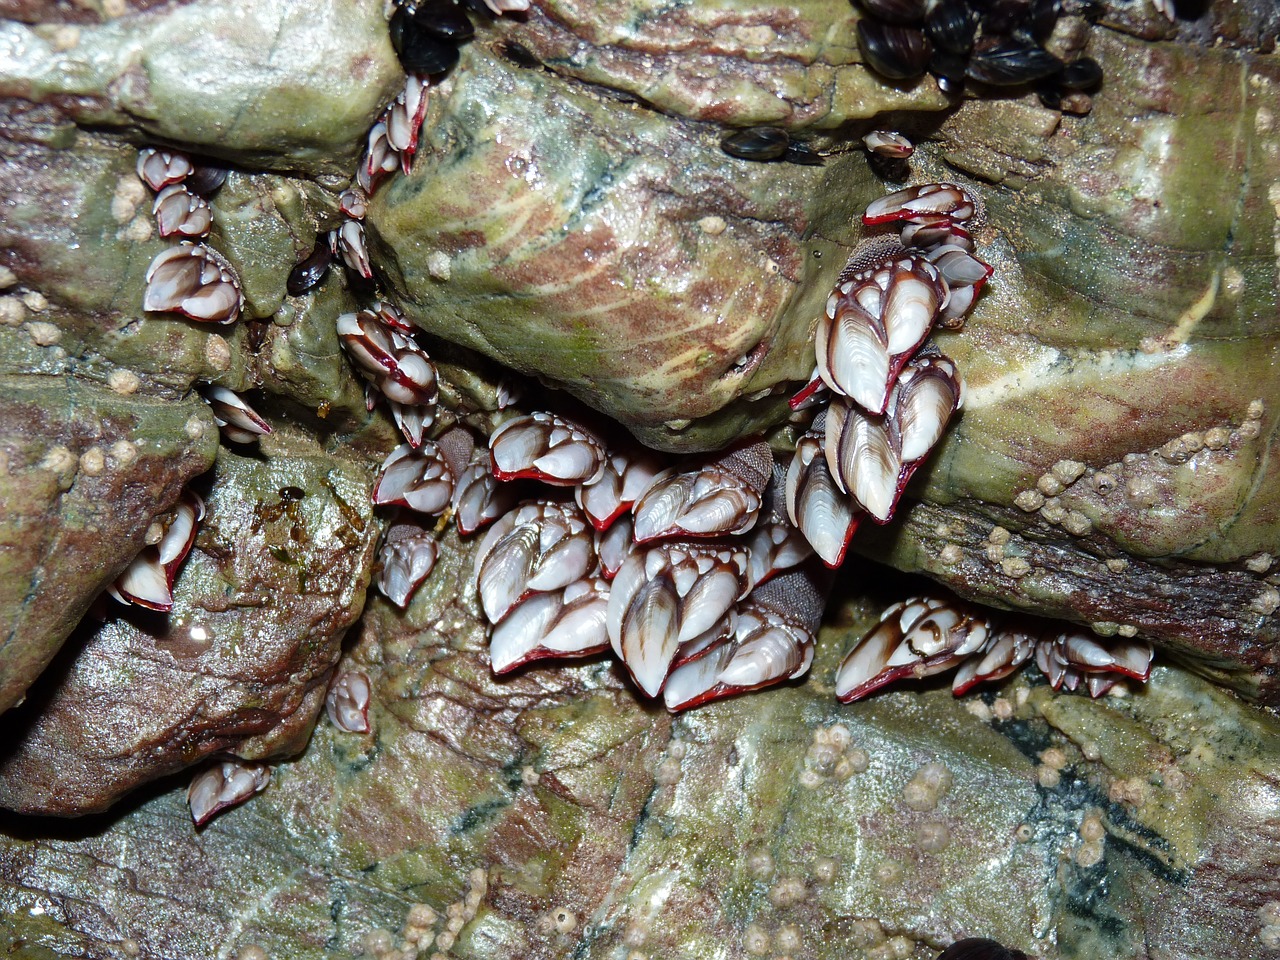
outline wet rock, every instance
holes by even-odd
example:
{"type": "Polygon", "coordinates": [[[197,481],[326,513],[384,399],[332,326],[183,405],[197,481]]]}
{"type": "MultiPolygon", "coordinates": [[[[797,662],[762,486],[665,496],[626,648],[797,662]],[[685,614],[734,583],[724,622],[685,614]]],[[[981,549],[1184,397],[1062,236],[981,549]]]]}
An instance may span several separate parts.
{"type": "Polygon", "coordinates": [[[992,237],[982,248],[997,272],[964,332],[942,338],[967,380],[964,414],[913,489],[924,504],[897,531],[865,532],[854,543],[898,567],[926,572],[969,597],[1085,622],[1126,626],[1196,658],[1206,671],[1271,704],[1280,702],[1271,649],[1280,637],[1269,599],[1276,586],[1246,564],[1280,541],[1280,470],[1273,453],[1280,400],[1280,330],[1275,321],[1274,201],[1267,186],[1280,174],[1271,94],[1280,77],[1270,60],[1161,46],[1100,34],[1090,49],[1104,65],[1109,90],[1087,117],[1058,121],[1039,107],[976,102],[947,121],[947,160],[1000,184],[984,192],[992,237]],[[997,525],[1016,534],[1016,542],[993,558],[984,538],[997,525]],[[1255,152],[1271,173],[1257,180],[1248,167],[1255,152]],[[1179,82],[1195,66],[1194,90],[1179,82]]]}
{"type": "Polygon", "coordinates": [[[856,7],[810,0],[789,4],[728,2],[671,9],[661,4],[596,6],[572,1],[534,5],[526,19],[497,22],[498,30],[514,38],[550,70],[574,79],[618,91],[665,113],[737,127],[765,125],[827,129],[892,110],[940,111],[949,103],[930,78],[890,88],[863,67],[855,37],[856,7]]]}
{"type": "Polygon", "coordinates": [[[518,69],[475,46],[468,49],[448,92],[432,100],[420,159],[410,177],[395,179],[374,195],[366,220],[373,249],[409,318],[428,332],[479,351],[515,369],[547,378],[630,428],[644,442],[667,449],[703,449],[722,445],[751,427],[786,418],[785,398],[743,399],[777,383],[802,381],[811,372],[810,328],[846,256],[828,237],[848,237],[851,213],[876,191],[860,156],[842,156],[821,167],[752,163],[724,155],[715,130],[650,112],[621,108],[554,74],[518,69]],[[439,252],[448,259],[448,280],[433,265],[439,252]]]}
{"type": "Polygon", "coordinates": [[[381,1],[311,3],[300,0],[266,6],[235,0],[202,0],[127,13],[121,3],[119,18],[75,27],[73,32],[41,29],[15,21],[0,22],[0,49],[8,52],[0,69],[0,95],[54,106],[59,114],[76,123],[118,130],[145,141],[171,141],[251,167],[346,175],[355,163],[363,136],[381,108],[396,92],[403,77],[390,44],[381,1]]]}
{"type": "Polygon", "coordinates": [[[1272,877],[1280,849],[1264,824],[1279,811],[1275,722],[1189,674],[1161,667],[1143,696],[1094,702],[1015,679],[985,700],[956,701],[943,685],[840,706],[825,691],[845,641],[868,624],[867,603],[845,605],[821,639],[813,682],[724,702],[671,719],[640,707],[614,670],[602,663],[528,670],[495,683],[480,652],[484,637],[470,593],[457,590],[467,565],[449,536],[438,569],[402,617],[380,598],[372,601],[348,661],[372,678],[371,734],[343,733],[325,722],[303,758],[278,769],[269,790],[195,834],[186,820],[181,788],[151,799],[106,828],[58,837],[16,831],[0,840],[5,933],[93,951],[132,938],[143,956],[198,954],[190,938],[234,952],[252,943],[284,960],[327,949],[353,953],[377,944],[492,955],[606,957],[620,950],[695,956],[720,943],[734,956],[757,955],[760,944],[796,944],[817,960],[903,951],[928,956],[962,935],[987,935],[1037,956],[1227,959],[1258,935],[1257,902],[1277,895],[1272,877]],[[30,907],[81,899],[100,909],[34,913],[30,907]],[[231,908],[248,900],[263,907],[233,922],[231,908]],[[340,908],[330,912],[333,885],[341,888],[340,908]]]}
{"type": "Polygon", "coordinates": [[[175,609],[166,617],[114,605],[100,610],[101,622],[90,617],[23,706],[0,719],[6,746],[0,754],[0,806],[24,812],[67,816],[102,811],[137,786],[190,766],[213,754],[230,754],[246,760],[276,759],[302,750],[318,715],[343,633],[362,608],[379,527],[370,515],[368,479],[363,471],[328,456],[309,443],[273,434],[262,446],[265,462],[220,452],[198,539],[175,584],[175,609]]]}
{"type": "Polygon", "coordinates": [[[0,378],[0,544],[0,626],[0,714],[21,701],[95,598],[142,549],[149,523],[174,505],[183,486],[213,463],[218,431],[208,407],[196,398],[177,403],[118,393],[107,386],[61,378],[11,375],[0,378]]]}

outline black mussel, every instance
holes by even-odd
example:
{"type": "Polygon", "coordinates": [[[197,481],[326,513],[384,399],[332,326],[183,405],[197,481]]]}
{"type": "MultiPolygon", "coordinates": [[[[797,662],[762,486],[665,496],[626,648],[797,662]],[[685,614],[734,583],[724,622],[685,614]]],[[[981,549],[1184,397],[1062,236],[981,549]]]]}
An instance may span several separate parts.
{"type": "Polygon", "coordinates": [[[786,156],[790,143],[790,138],[786,131],[779,128],[766,126],[747,129],[724,137],[721,142],[721,148],[729,155],[740,159],[758,161],[768,161],[779,160],[786,156]]]}
{"type": "Polygon", "coordinates": [[[227,178],[228,168],[208,163],[197,161],[194,165],[193,172],[182,182],[193,193],[205,197],[213,195],[223,185],[227,178]]]}
{"type": "Polygon", "coordinates": [[[1027,955],[1022,951],[1005,947],[992,939],[974,937],[957,941],[943,951],[936,960],[1027,960],[1027,955]]]}
{"type": "Polygon", "coordinates": [[[979,20],[978,15],[965,0],[954,0],[954,2],[937,3],[930,11],[925,20],[925,30],[936,50],[959,55],[967,54],[972,48],[979,20]]]}
{"type": "Polygon", "coordinates": [[[939,89],[946,95],[957,95],[963,92],[968,61],[965,56],[952,53],[938,52],[932,57],[929,64],[929,71],[937,80],[939,89]]]}
{"type": "Polygon", "coordinates": [[[1062,12],[1061,0],[1033,0],[1030,17],[1030,32],[1032,39],[1042,44],[1048,40],[1062,12]]]}
{"type": "Polygon", "coordinates": [[[1063,65],[1059,59],[1036,45],[1006,37],[975,51],[968,63],[967,76],[971,79],[994,86],[1013,86],[1057,76],[1062,71],[1063,65]]]}
{"type": "Polygon", "coordinates": [[[860,47],[865,61],[877,73],[889,79],[913,79],[922,75],[928,65],[932,51],[931,45],[921,29],[886,24],[866,19],[858,20],[857,27],[860,47]]]}
{"type": "Polygon", "coordinates": [[[286,281],[286,291],[291,296],[299,296],[308,292],[320,283],[328,271],[332,258],[332,254],[329,244],[324,237],[319,237],[312,253],[305,259],[296,265],[289,274],[286,281]]]}
{"type": "Polygon", "coordinates": [[[1096,87],[1101,81],[1103,77],[1102,67],[1094,60],[1088,57],[1082,57],[1065,65],[1059,80],[1060,85],[1066,90],[1087,90],[1096,87]]]}
{"type": "Polygon", "coordinates": [[[925,0],[859,0],[859,4],[867,14],[878,20],[888,23],[903,25],[917,25],[924,19],[926,8],[925,0]]]}
{"type": "Polygon", "coordinates": [[[1036,93],[1043,107],[1050,110],[1062,110],[1062,89],[1056,81],[1050,80],[1036,86],[1036,93]]]}
{"type": "Polygon", "coordinates": [[[474,26],[461,6],[453,0],[420,0],[413,8],[413,19],[424,31],[441,40],[459,45],[474,36],[474,26]]]}
{"type": "Polygon", "coordinates": [[[522,44],[512,40],[508,40],[498,44],[495,49],[503,58],[520,67],[527,68],[535,68],[543,65],[534,53],[522,44]]]}
{"type": "Polygon", "coordinates": [[[456,45],[438,38],[422,27],[415,16],[405,7],[399,7],[392,16],[389,25],[390,39],[405,72],[425,74],[440,74],[451,68],[459,59],[458,49],[456,45]]]}
{"type": "Polygon", "coordinates": [[[1207,13],[1210,5],[1210,0],[1173,0],[1173,10],[1177,19],[1192,21],[1200,19],[1207,13]]]}
{"type": "Polygon", "coordinates": [[[983,11],[981,19],[984,35],[1004,34],[1026,27],[1030,21],[1031,9],[1030,0],[991,0],[983,11]]]}
{"type": "Polygon", "coordinates": [[[823,156],[807,144],[793,141],[788,145],[783,158],[786,162],[803,165],[820,166],[825,162],[823,156]]]}

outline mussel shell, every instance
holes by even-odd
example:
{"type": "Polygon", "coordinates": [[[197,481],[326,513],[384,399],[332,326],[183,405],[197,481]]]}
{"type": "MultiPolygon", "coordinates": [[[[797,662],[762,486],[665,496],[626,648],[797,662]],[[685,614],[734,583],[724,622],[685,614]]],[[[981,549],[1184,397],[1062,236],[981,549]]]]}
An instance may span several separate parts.
{"type": "Polygon", "coordinates": [[[215,193],[224,183],[228,175],[228,168],[202,162],[197,162],[194,166],[193,172],[182,182],[193,193],[199,196],[208,197],[215,193]]]}
{"type": "Polygon", "coordinates": [[[1021,28],[1029,28],[1031,19],[1031,6],[1029,0],[990,0],[983,10],[981,19],[984,35],[1005,34],[1021,28]]]}
{"type": "Polygon", "coordinates": [[[902,25],[918,25],[924,20],[926,9],[925,0],[859,0],[859,4],[867,14],[876,19],[888,23],[902,25]]]}
{"type": "Polygon", "coordinates": [[[1007,948],[992,939],[973,937],[957,941],[943,951],[936,960],[1027,960],[1026,954],[1018,950],[1007,948]]]}
{"type": "Polygon", "coordinates": [[[286,291],[291,296],[300,296],[312,289],[322,281],[330,266],[332,255],[329,245],[323,238],[318,238],[315,248],[311,254],[292,269],[286,280],[286,291]]]}
{"type": "Polygon", "coordinates": [[[475,28],[461,6],[453,0],[419,0],[415,7],[412,15],[417,25],[427,33],[441,40],[455,44],[464,42],[474,36],[475,28]]]}
{"type": "Polygon", "coordinates": [[[533,52],[522,44],[512,40],[506,40],[496,45],[495,50],[506,60],[522,68],[534,68],[541,67],[542,63],[533,52]]]}
{"type": "Polygon", "coordinates": [[[404,7],[400,7],[393,14],[389,24],[390,39],[402,66],[407,72],[425,74],[440,74],[454,66],[459,58],[457,46],[432,35],[419,24],[413,14],[404,7]]]}
{"type": "Polygon", "coordinates": [[[1050,110],[1062,110],[1062,89],[1057,82],[1049,81],[1036,87],[1036,93],[1043,107],[1050,110]]]}
{"type": "Polygon", "coordinates": [[[1033,0],[1030,15],[1030,33],[1032,38],[1039,43],[1043,43],[1048,40],[1062,12],[1061,0],[1033,0]]]}
{"type": "Polygon", "coordinates": [[[865,62],[877,73],[889,79],[913,79],[922,75],[929,64],[932,48],[922,29],[886,24],[866,19],[858,20],[857,28],[860,46],[865,62]]]}
{"type": "Polygon", "coordinates": [[[820,166],[824,164],[824,157],[808,145],[800,142],[792,141],[786,149],[783,159],[787,162],[801,165],[820,166]]]}
{"type": "Polygon", "coordinates": [[[968,63],[967,76],[971,79],[994,86],[1014,86],[1058,76],[1063,68],[1062,62],[1043,48],[1011,38],[999,40],[989,46],[974,53],[968,63]]]}
{"type": "Polygon", "coordinates": [[[1068,90],[1087,90],[1096,87],[1103,78],[1103,72],[1101,67],[1094,59],[1087,57],[1082,57],[1065,65],[1059,80],[1061,87],[1068,90]]]}
{"type": "Polygon", "coordinates": [[[786,131],[776,127],[761,126],[743,130],[725,137],[721,140],[721,147],[725,153],[740,159],[758,161],[770,161],[782,159],[787,153],[791,141],[786,131]]]}
{"type": "Polygon", "coordinates": [[[925,18],[925,30],[936,50],[959,55],[967,54],[972,48],[979,20],[978,15],[965,0],[954,0],[954,2],[937,3],[925,18]]]}
{"type": "Polygon", "coordinates": [[[939,89],[945,94],[951,95],[958,94],[963,91],[968,62],[967,56],[938,51],[931,59],[929,65],[929,72],[934,75],[938,82],[939,89]]]}

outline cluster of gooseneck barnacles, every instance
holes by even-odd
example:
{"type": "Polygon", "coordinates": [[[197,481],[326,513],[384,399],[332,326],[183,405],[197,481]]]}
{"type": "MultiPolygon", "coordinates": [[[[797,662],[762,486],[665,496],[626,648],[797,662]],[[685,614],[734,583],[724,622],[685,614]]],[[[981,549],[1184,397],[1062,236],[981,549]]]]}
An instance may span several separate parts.
{"type": "MultiPolygon", "coordinates": [[[[473,566],[480,607],[490,626],[490,660],[499,675],[544,657],[581,657],[613,650],[641,691],[675,711],[802,676],[810,665],[829,582],[861,520],[889,523],[910,477],[942,436],[964,395],[959,371],[931,338],[934,329],[959,330],[993,270],[976,256],[970,228],[983,221],[981,198],[952,183],[922,183],[875,200],[861,218],[870,235],[854,249],[816,325],[814,377],[791,402],[803,433],[785,464],[760,439],[670,466],[637,444],[609,445],[588,417],[561,408],[507,417],[486,439],[464,426],[435,427],[439,377],[412,324],[392,303],[380,301],[337,320],[337,337],[365,383],[369,409],[384,402],[406,441],[385,458],[372,494],[374,505],[395,510],[380,550],[379,591],[404,608],[436,563],[441,522],[419,517],[452,519],[463,536],[482,533],[473,566]],[[536,483],[534,499],[518,499],[536,483]]],[[[894,605],[845,658],[835,678],[839,697],[848,702],[896,681],[956,669],[955,693],[1006,676],[1033,657],[1054,686],[1100,695],[1121,678],[1147,678],[1152,648],[1138,640],[1105,647],[1087,631],[1042,629],[952,600],[917,598],[894,605]]],[[[392,20],[393,40],[409,75],[405,88],[374,125],[352,186],[337,198],[343,220],[288,277],[288,293],[302,296],[318,283],[336,257],[364,281],[374,278],[361,224],[369,198],[386,176],[411,169],[434,75],[451,67],[472,29],[459,7],[445,1],[399,6],[392,20]]],[[[155,258],[148,271],[143,309],[231,324],[244,305],[239,281],[227,260],[204,242],[214,216],[208,200],[226,173],[175,152],[148,148],[139,155],[138,175],[157,193],[154,208],[160,235],[184,238],[155,258]]],[[[204,512],[199,497],[188,493],[148,538],[148,546],[109,589],[117,599],[163,612],[172,608],[172,584],[204,512]]],[[[267,767],[222,759],[194,778],[188,797],[197,824],[266,787],[267,767]]],[[[332,722],[346,732],[367,732],[371,682],[362,671],[348,668],[334,677],[325,703],[332,722]]],[[[939,49],[939,9],[965,9],[974,29],[994,37],[996,4],[947,3],[931,5],[923,27],[886,28],[864,18],[860,36],[873,68],[878,37],[925,30],[939,49]]],[[[266,420],[233,392],[211,384],[203,390],[227,441],[247,444],[272,430],[266,420]]],[[[743,159],[821,162],[802,145],[754,129],[722,146],[743,159]]],[[[913,146],[897,133],[873,130],[863,141],[873,161],[905,161],[913,146]]],[[[527,7],[527,0],[483,0],[492,14],[527,7]]],[[[971,74],[992,58],[990,43],[968,61],[971,74]]]]}

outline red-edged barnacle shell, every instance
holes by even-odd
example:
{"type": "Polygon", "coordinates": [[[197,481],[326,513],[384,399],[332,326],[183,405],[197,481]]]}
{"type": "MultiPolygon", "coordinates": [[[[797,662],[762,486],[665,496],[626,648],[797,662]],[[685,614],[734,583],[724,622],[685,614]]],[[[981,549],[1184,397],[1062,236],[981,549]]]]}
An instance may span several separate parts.
{"type": "Polygon", "coordinates": [[[162,252],[154,258],[146,273],[147,285],[143,302],[143,310],[158,312],[177,312],[196,320],[225,324],[236,321],[243,306],[243,296],[239,280],[229,262],[219,253],[206,245],[185,241],[162,252]]]}
{"type": "Polygon", "coordinates": [[[900,492],[899,480],[902,469],[902,463],[884,417],[867,414],[856,405],[842,398],[836,398],[828,409],[824,435],[824,447],[828,468],[837,485],[851,495],[859,506],[880,523],[887,522],[893,515],[900,492]]]}
{"type": "Polygon", "coordinates": [[[554,485],[568,486],[593,483],[604,469],[607,453],[602,443],[595,436],[568,420],[551,413],[537,412],[508,421],[490,436],[491,463],[494,475],[502,480],[532,478],[554,485]]]}
{"type": "Polygon", "coordinates": [[[747,589],[747,556],[745,548],[712,544],[665,542],[646,549],[637,548],[630,553],[612,583],[608,614],[608,627],[611,644],[639,687],[650,697],[657,695],[682,643],[694,640],[715,626],[747,589]]]}
{"type": "Polygon", "coordinates": [[[338,199],[341,212],[352,219],[363,220],[367,212],[369,200],[368,194],[357,184],[340,193],[338,199]]]}
{"type": "Polygon", "coordinates": [[[193,778],[188,788],[187,799],[192,818],[197,827],[202,826],[221,812],[239,804],[265,789],[270,780],[271,774],[270,768],[263,765],[236,760],[223,760],[217,762],[193,778]]]}
{"type": "Polygon", "coordinates": [[[863,136],[863,142],[868,152],[893,159],[908,159],[914,152],[914,146],[908,138],[897,132],[881,130],[875,130],[863,136]]]}
{"type": "Polygon", "coordinates": [[[153,213],[156,218],[158,234],[163,238],[175,235],[192,238],[205,236],[209,231],[212,223],[212,210],[207,200],[190,192],[183,183],[177,183],[166,187],[157,195],[153,203],[153,213]]]}
{"type": "Polygon", "coordinates": [[[750,593],[738,606],[731,639],[721,642],[698,659],[687,659],[672,670],[663,687],[664,702],[669,710],[676,711],[799,677],[810,668],[827,585],[817,581],[812,572],[803,568],[785,573],[750,593]]]}
{"type": "Polygon", "coordinates": [[[580,484],[575,489],[575,500],[598,531],[606,530],[648,490],[661,469],[658,456],[646,451],[636,451],[629,453],[613,453],[608,456],[599,475],[589,483],[580,484]]]}
{"type": "Polygon", "coordinates": [[[884,259],[840,282],[828,299],[826,311],[817,328],[816,352],[819,374],[832,391],[852,398],[871,413],[883,413],[889,392],[901,368],[929,334],[947,293],[936,268],[921,255],[905,253],[884,259]]]}
{"type": "Polygon", "coordinates": [[[389,529],[379,554],[382,569],[377,580],[378,589],[395,605],[404,610],[412,596],[430,574],[438,558],[439,544],[431,532],[415,524],[405,523],[394,525],[389,529]]]}
{"type": "Polygon", "coordinates": [[[878,199],[869,204],[863,216],[863,224],[872,225],[901,220],[924,219],[944,217],[956,222],[962,222],[973,217],[978,208],[976,200],[961,187],[950,183],[928,183],[909,187],[878,199]]]}
{"type": "Polygon", "coordinates": [[[340,341],[359,370],[388,400],[409,406],[434,407],[438,396],[438,381],[435,367],[426,353],[413,339],[384,324],[377,313],[366,309],[357,314],[343,314],[337,320],[337,330],[340,341]]]}
{"type": "Polygon", "coordinates": [[[596,562],[593,538],[583,517],[573,504],[537,502],[522,505],[504,515],[486,533],[475,554],[474,573],[483,611],[491,623],[499,623],[516,604],[531,593],[558,590],[587,576],[596,562]]]}
{"type": "Polygon", "coordinates": [[[371,279],[373,275],[366,244],[363,224],[360,220],[348,219],[336,230],[331,233],[331,243],[333,252],[341,258],[346,266],[365,279],[371,279]]]}
{"type": "Polygon", "coordinates": [[[402,170],[407,175],[411,173],[413,156],[416,152],[422,125],[428,105],[429,79],[409,73],[404,89],[388,109],[385,120],[387,143],[398,155],[402,170]]]}
{"type": "Polygon", "coordinates": [[[125,570],[108,588],[108,593],[122,603],[132,604],[160,612],[169,612],[172,608],[172,587],[180,567],[195,541],[199,522],[205,515],[205,507],[201,497],[186,489],[182,494],[178,504],[166,520],[162,534],[157,542],[144,548],[125,570]]]}
{"type": "Polygon", "coordinates": [[[953,680],[952,689],[955,696],[961,696],[977,684],[997,681],[1011,674],[1030,658],[1035,651],[1037,640],[1036,636],[1016,626],[1002,625],[995,630],[991,639],[984,648],[967,658],[960,666],[953,680]]]}
{"type": "Polygon", "coordinates": [[[189,158],[178,152],[147,147],[139,151],[136,169],[139,178],[153,190],[158,192],[170,185],[180,182],[191,174],[194,168],[189,158]]]}
{"type": "Polygon", "coordinates": [[[258,437],[272,433],[272,427],[247,403],[236,393],[224,387],[216,385],[209,385],[203,389],[203,395],[213,411],[215,419],[225,438],[240,443],[256,442],[258,437]]]}
{"type": "Polygon", "coordinates": [[[755,443],[716,457],[697,468],[683,472],[669,471],[656,477],[634,506],[634,538],[639,544],[660,538],[734,535],[744,533],[755,523],[772,470],[772,453],[765,443],[755,443]]]}
{"type": "Polygon", "coordinates": [[[603,578],[584,578],[556,591],[534,594],[521,602],[491,631],[490,642],[491,667],[496,674],[506,673],[528,662],[546,657],[580,657],[595,654],[608,648],[609,642],[605,624],[610,587],[603,578]]]}
{"type": "Polygon", "coordinates": [[[369,732],[368,711],[371,698],[371,684],[368,676],[363,670],[345,669],[335,676],[327,692],[325,701],[326,711],[331,722],[342,732],[363,734],[369,732]]]}
{"type": "Polygon", "coordinates": [[[408,443],[399,445],[383,462],[381,473],[372,493],[374,505],[399,505],[426,514],[439,514],[449,505],[454,491],[454,476],[447,462],[434,443],[428,441],[415,448],[408,443]]]}
{"type": "Polygon", "coordinates": [[[836,673],[836,694],[843,702],[851,702],[899,679],[929,676],[952,668],[991,643],[995,628],[986,614],[966,605],[935,598],[914,598],[890,607],[873,630],[853,647],[842,662],[836,673]]]}
{"type": "Polygon", "coordinates": [[[841,565],[861,515],[846,494],[837,484],[830,470],[823,450],[822,425],[815,423],[819,432],[811,432],[801,437],[787,471],[786,482],[786,502],[789,519],[802,533],[824,564],[833,568],[841,565]]]}

